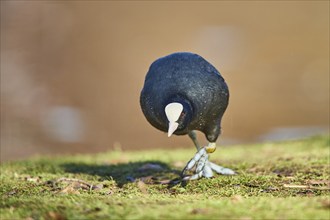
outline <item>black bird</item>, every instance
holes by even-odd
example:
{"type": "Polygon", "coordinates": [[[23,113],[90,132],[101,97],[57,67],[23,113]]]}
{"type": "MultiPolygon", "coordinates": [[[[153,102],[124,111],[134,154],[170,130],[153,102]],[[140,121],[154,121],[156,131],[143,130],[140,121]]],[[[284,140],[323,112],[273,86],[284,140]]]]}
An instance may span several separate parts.
{"type": "Polygon", "coordinates": [[[225,168],[208,161],[208,153],[214,152],[216,148],[216,141],[222,131],[220,126],[222,117],[227,107],[229,98],[229,92],[228,87],[224,80],[216,68],[199,55],[186,52],[178,52],[158,59],[152,63],[146,76],[144,86],[141,93],[140,100],[140,105],[145,116],[151,125],[160,130],[168,133],[169,138],[173,134],[180,135],[184,135],[188,134],[193,141],[197,149],[197,153],[188,163],[183,171],[183,175],[190,170],[196,165],[195,174],[191,176],[184,176],[185,180],[197,179],[201,177],[213,177],[212,169],[218,173],[230,175],[235,173],[231,169],[225,168]],[[195,130],[203,132],[209,142],[208,146],[200,147],[196,138],[195,130]]]}

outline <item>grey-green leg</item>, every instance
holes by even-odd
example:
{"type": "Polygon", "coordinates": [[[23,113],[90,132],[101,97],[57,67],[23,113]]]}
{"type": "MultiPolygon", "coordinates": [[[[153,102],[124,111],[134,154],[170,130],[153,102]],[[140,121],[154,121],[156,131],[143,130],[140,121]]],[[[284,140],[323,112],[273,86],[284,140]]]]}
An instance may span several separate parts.
{"type": "Polygon", "coordinates": [[[213,176],[213,171],[214,171],[219,174],[226,175],[231,175],[235,174],[235,172],[229,168],[225,168],[216,164],[213,163],[208,160],[209,156],[209,152],[210,153],[214,152],[216,148],[216,144],[214,143],[209,143],[209,145],[201,148],[197,140],[197,136],[195,132],[196,131],[191,131],[190,133],[189,131],[189,136],[192,140],[194,143],[197,150],[197,152],[193,158],[188,162],[186,166],[183,170],[182,173],[182,177],[188,171],[193,169],[196,165],[195,174],[191,176],[186,176],[182,179],[187,180],[194,180],[203,177],[209,178],[213,176]]]}
{"type": "Polygon", "coordinates": [[[234,171],[228,168],[223,167],[209,161],[208,160],[208,164],[212,170],[219,174],[226,175],[234,175],[235,173],[234,171]]]}
{"type": "Polygon", "coordinates": [[[190,131],[188,134],[189,136],[193,142],[198,152],[201,148],[197,140],[197,135],[195,131],[190,131]]]}

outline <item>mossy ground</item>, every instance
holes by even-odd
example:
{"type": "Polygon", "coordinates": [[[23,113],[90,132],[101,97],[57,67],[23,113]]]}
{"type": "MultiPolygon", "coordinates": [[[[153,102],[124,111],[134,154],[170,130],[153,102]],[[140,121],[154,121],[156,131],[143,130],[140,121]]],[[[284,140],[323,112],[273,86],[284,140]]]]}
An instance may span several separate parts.
{"type": "Polygon", "coordinates": [[[181,170],[187,162],[195,153],[194,148],[188,149],[140,151],[132,152],[112,151],[104,154],[57,157],[43,157],[22,161],[1,164],[0,209],[1,219],[330,219],[330,149],[328,136],[320,136],[302,140],[228,147],[222,148],[212,154],[211,160],[237,171],[237,176],[225,176],[217,175],[213,178],[181,183],[177,181],[181,170]]]}

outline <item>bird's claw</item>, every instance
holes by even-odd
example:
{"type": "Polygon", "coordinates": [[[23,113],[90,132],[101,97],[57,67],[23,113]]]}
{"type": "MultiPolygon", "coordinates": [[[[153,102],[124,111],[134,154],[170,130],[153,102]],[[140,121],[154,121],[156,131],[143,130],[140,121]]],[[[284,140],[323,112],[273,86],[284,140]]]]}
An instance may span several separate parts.
{"type": "Polygon", "coordinates": [[[204,166],[204,164],[207,158],[208,158],[208,153],[207,155],[206,150],[207,149],[203,148],[202,149],[198,151],[195,155],[187,164],[183,171],[183,174],[186,171],[191,170],[197,163],[196,171],[204,167],[200,167],[200,166],[204,166]]]}
{"type": "Polygon", "coordinates": [[[210,178],[213,177],[213,171],[214,171],[219,174],[226,175],[234,175],[235,173],[234,171],[228,168],[225,168],[209,161],[208,158],[209,156],[205,147],[202,148],[202,149],[198,151],[192,159],[188,162],[186,166],[183,170],[181,177],[182,175],[184,181],[189,180],[193,180],[198,179],[202,177],[210,178]],[[186,172],[191,171],[196,165],[195,174],[190,176],[185,176],[186,172]]]}
{"type": "Polygon", "coordinates": [[[212,170],[219,174],[226,175],[234,175],[236,174],[235,171],[231,170],[231,169],[220,166],[214,163],[208,161],[209,165],[211,169],[212,170]]]}

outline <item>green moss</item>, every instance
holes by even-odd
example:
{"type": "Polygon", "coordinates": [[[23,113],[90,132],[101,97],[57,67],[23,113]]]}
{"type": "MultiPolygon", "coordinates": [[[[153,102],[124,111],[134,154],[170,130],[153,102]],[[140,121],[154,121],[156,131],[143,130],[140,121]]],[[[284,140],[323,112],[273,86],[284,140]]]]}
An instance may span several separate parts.
{"type": "Polygon", "coordinates": [[[223,176],[217,175],[213,178],[181,183],[177,181],[181,170],[194,153],[194,148],[189,149],[140,151],[131,152],[119,151],[111,152],[95,155],[86,155],[58,157],[41,157],[28,160],[1,164],[0,189],[1,200],[0,205],[1,219],[20,219],[24,218],[43,219],[329,219],[330,205],[330,173],[329,136],[320,136],[302,140],[229,147],[224,147],[212,154],[211,160],[235,170],[239,174],[234,176],[223,176]]]}

